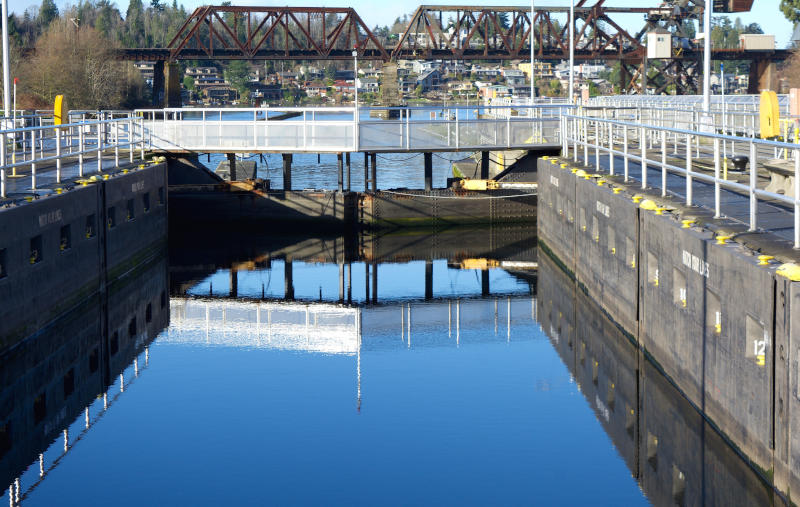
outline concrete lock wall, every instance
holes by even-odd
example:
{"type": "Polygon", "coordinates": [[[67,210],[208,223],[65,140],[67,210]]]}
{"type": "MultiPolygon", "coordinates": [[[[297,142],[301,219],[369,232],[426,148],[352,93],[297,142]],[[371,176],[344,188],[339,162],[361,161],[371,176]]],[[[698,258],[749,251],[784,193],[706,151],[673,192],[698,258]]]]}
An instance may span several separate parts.
{"type": "Polygon", "coordinates": [[[9,208],[0,209],[0,266],[0,298],[7,302],[0,309],[0,352],[37,331],[55,318],[97,292],[106,280],[126,271],[152,253],[155,244],[166,242],[167,211],[166,202],[166,168],[163,163],[132,171],[120,172],[85,186],[79,186],[9,208]]]}
{"type": "Polygon", "coordinates": [[[548,255],[541,255],[539,267],[538,315],[543,328],[609,438],[648,498],[656,505],[769,505],[774,498],[772,491],[710,424],[676,389],[653,363],[648,361],[629,333],[624,332],[548,255]]]}
{"type": "Polygon", "coordinates": [[[664,212],[651,203],[643,209],[639,202],[650,197],[614,178],[586,175],[564,160],[540,160],[538,231],[541,244],[574,279],[577,286],[630,335],[657,367],[765,476],[774,476],[775,485],[783,491],[800,488],[800,438],[792,437],[800,411],[800,393],[798,383],[798,345],[791,342],[791,331],[800,327],[800,284],[776,275],[777,263],[760,264],[756,253],[737,242],[718,242],[711,227],[681,222],[686,212],[676,202],[672,212],[664,212]]]}
{"type": "MultiPolygon", "coordinates": [[[[63,429],[83,414],[83,410],[112,384],[138,354],[169,324],[169,306],[160,307],[159,302],[168,289],[167,262],[164,256],[155,261],[138,267],[125,276],[111,283],[106,297],[96,294],[40,331],[34,339],[26,340],[4,354],[4,367],[0,372],[0,427],[0,481],[11,484],[56,440],[63,429]],[[145,321],[148,314],[150,320],[140,329],[135,342],[129,342],[126,335],[117,343],[109,339],[110,331],[129,326],[132,320],[145,321]]],[[[79,435],[69,435],[71,441],[79,435]]],[[[145,368],[142,361],[138,368],[145,368]]]]}

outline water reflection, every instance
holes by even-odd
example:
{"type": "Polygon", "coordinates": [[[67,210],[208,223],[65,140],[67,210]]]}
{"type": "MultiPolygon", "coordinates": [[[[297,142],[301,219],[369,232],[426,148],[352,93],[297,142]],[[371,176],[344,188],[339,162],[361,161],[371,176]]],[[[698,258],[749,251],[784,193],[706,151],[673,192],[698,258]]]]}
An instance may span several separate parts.
{"type": "Polygon", "coordinates": [[[167,271],[166,258],[162,256],[156,261],[140,267],[110,284],[106,293],[98,294],[84,305],[63,316],[51,325],[7,352],[0,359],[0,405],[3,409],[0,421],[0,483],[10,484],[6,494],[12,507],[21,503],[55,470],[149,365],[149,345],[169,323],[167,271]]]}
{"type": "Polygon", "coordinates": [[[540,255],[540,314],[541,324],[559,355],[574,377],[579,389],[647,497],[654,505],[784,505],[785,501],[738,455],[642,353],[626,334],[604,316],[593,301],[589,300],[547,255],[540,255]]]}
{"type": "Polygon", "coordinates": [[[0,369],[0,470],[10,505],[72,503],[139,504],[156,495],[160,504],[255,503],[409,503],[507,504],[512,503],[736,505],[773,503],[774,493],[663,378],[628,338],[599,312],[549,258],[537,252],[535,230],[524,228],[491,228],[376,236],[364,235],[319,237],[223,234],[183,238],[173,233],[169,256],[116,283],[105,301],[100,299],[6,355],[0,369]]]}

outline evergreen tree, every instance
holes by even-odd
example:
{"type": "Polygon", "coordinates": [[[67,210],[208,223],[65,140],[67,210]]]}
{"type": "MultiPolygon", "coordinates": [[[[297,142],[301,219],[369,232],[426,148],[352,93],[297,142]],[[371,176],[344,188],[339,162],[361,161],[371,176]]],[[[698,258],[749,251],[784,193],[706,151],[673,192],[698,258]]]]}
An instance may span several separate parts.
{"type": "Polygon", "coordinates": [[[59,12],[54,0],[43,0],[39,10],[37,21],[41,29],[42,30],[46,30],[50,23],[59,16],[59,12]]]}
{"type": "Polygon", "coordinates": [[[800,22],[800,0],[781,0],[780,4],[780,8],[786,18],[791,22],[796,23],[800,22]]]}

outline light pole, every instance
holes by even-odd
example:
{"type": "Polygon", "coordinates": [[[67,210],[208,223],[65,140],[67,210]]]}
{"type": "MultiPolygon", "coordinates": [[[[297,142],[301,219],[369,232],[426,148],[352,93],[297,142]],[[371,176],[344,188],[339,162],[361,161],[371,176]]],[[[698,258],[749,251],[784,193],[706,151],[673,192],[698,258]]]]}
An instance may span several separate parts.
{"type": "Polygon", "coordinates": [[[358,127],[359,119],[358,96],[358,64],[357,57],[358,53],[355,47],[352,52],[352,55],[354,59],[354,143],[356,150],[358,147],[358,127]]]}
{"type": "Polygon", "coordinates": [[[534,0],[531,0],[530,21],[530,60],[531,64],[530,85],[530,91],[531,105],[534,105],[535,91],[535,51],[534,47],[535,43],[535,24],[534,20],[535,16],[535,4],[534,0]]]}
{"type": "Polygon", "coordinates": [[[709,121],[710,105],[710,85],[711,63],[711,18],[713,10],[713,2],[706,0],[704,8],[704,54],[703,77],[703,111],[705,116],[704,123],[709,121]]]}
{"type": "Polygon", "coordinates": [[[569,49],[570,58],[569,81],[569,103],[572,104],[574,99],[574,47],[575,43],[574,36],[574,0],[570,0],[569,27],[569,33],[570,45],[569,49]]]}
{"type": "Polygon", "coordinates": [[[2,7],[1,11],[2,19],[2,36],[3,80],[3,113],[5,117],[8,117],[11,105],[10,102],[10,79],[9,56],[8,20],[8,9],[7,0],[2,0],[2,7]]]}

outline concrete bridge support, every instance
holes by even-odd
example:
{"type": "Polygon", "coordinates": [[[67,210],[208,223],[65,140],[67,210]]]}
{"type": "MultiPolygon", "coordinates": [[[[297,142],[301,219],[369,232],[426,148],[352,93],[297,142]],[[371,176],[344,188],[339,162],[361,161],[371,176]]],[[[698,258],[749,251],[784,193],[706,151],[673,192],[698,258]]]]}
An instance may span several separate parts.
{"type": "Polygon", "coordinates": [[[228,153],[227,158],[229,163],[230,177],[230,181],[237,181],[236,164],[236,157],[235,153],[228,153]]]}
{"type": "Polygon", "coordinates": [[[287,191],[292,189],[291,180],[291,174],[292,154],[282,154],[283,164],[283,190],[287,191]]]}
{"type": "Polygon", "coordinates": [[[376,165],[376,161],[377,157],[375,152],[370,154],[371,160],[371,176],[372,188],[373,192],[377,192],[377,186],[376,165]]]}
{"type": "Polygon", "coordinates": [[[181,107],[182,103],[181,96],[181,77],[180,66],[176,63],[167,63],[163,61],[158,61],[154,64],[152,104],[155,108],[168,107],[181,107]]]}
{"type": "Polygon", "coordinates": [[[164,61],[155,61],[154,67],[152,89],[152,106],[156,108],[163,107],[164,101],[164,61]]]}
{"type": "Polygon", "coordinates": [[[775,62],[770,60],[755,60],[750,63],[750,67],[748,89],[748,94],[757,94],[764,90],[777,91],[778,82],[775,62]]]}
{"type": "Polygon", "coordinates": [[[490,156],[489,158],[490,151],[482,151],[481,154],[480,175],[480,179],[489,179],[489,168],[490,156]]]}
{"type": "Polygon", "coordinates": [[[433,265],[432,260],[425,260],[425,300],[429,300],[433,299],[433,265]]]}
{"type": "Polygon", "coordinates": [[[337,183],[337,190],[342,193],[343,189],[343,154],[338,152],[337,157],[337,176],[338,174],[337,183]]]}
{"type": "Polygon", "coordinates": [[[346,190],[349,192],[351,191],[351,155],[348,151],[345,155],[346,174],[345,185],[346,190]]]}
{"type": "Polygon", "coordinates": [[[369,188],[369,153],[364,152],[364,193],[368,192],[369,188]]]}
{"type": "Polygon", "coordinates": [[[489,273],[488,269],[481,271],[481,295],[484,297],[488,297],[490,294],[490,288],[489,273]]]}
{"type": "Polygon", "coordinates": [[[284,259],[284,272],[285,294],[285,300],[294,300],[293,272],[292,263],[291,259],[284,259]]]}
{"type": "Polygon", "coordinates": [[[432,152],[424,152],[424,185],[425,191],[432,191],[432,152]]]}

